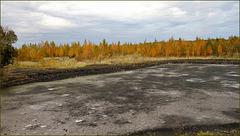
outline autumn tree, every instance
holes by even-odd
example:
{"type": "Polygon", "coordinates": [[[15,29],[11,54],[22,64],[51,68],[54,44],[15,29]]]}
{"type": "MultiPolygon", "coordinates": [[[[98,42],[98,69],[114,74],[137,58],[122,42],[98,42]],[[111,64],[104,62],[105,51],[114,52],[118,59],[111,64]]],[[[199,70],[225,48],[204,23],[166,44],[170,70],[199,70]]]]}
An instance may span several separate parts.
{"type": "Polygon", "coordinates": [[[240,46],[239,37],[234,36],[230,36],[229,39],[229,54],[228,52],[229,56],[233,56],[236,52],[238,54],[240,50],[240,48],[239,50],[240,46]]]}
{"type": "Polygon", "coordinates": [[[87,42],[89,43],[88,46],[88,51],[89,49],[88,54],[88,59],[91,60],[93,59],[93,49],[92,42],[91,41],[87,42]]]}
{"type": "Polygon", "coordinates": [[[218,55],[221,56],[222,56],[222,49],[221,45],[218,45],[218,49],[217,52],[218,50],[218,55]]]}
{"type": "Polygon", "coordinates": [[[108,55],[108,51],[107,50],[108,42],[107,44],[106,39],[103,39],[102,46],[102,56],[104,57],[108,55]]]}
{"type": "Polygon", "coordinates": [[[209,38],[208,37],[207,43],[207,47],[210,46],[211,46],[212,50],[212,55],[216,55],[217,53],[217,45],[213,44],[212,40],[209,38]]]}
{"type": "Polygon", "coordinates": [[[121,53],[121,47],[120,42],[119,40],[116,47],[117,49],[117,54],[120,55],[121,53]]]}
{"type": "Polygon", "coordinates": [[[207,54],[211,56],[213,52],[212,49],[211,45],[210,47],[209,45],[207,48],[207,54]]]}
{"type": "Polygon", "coordinates": [[[98,60],[99,55],[100,51],[98,46],[96,45],[95,44],[94,51],[94,59],[97,60],[98,60]]]}
{"type": "Polygon", "coordinates": [[[74,55],[74,49],[72,48],[70,48],[68,55],[71,59],[74,55]]]}
{"type": "Polygon", "coordinates": [[[77,57],[77,61],[81,61],[82,59],[82,48],[80,47],[80,43],[78,42],[77,56],[75,57],[77,57]]]}
{"type": "Polygon", "coordinates": [[[190,48],[188,47],[186,47],[186,57],[188,57],[189,59],[190,53],[190,48]]]}
{"type": "Polygon", "coordinates": [[[62,45],[60,44],[59,48],[59,52],[58,56],[61,57],[63,57],[64,53],[63,49],[64,51],[64,49],[62,45]]]}
{"type": "Polygon", "coordinates": [[[51,49],[48,41],[45,42],[45,47],[46,57],[50,57],[50,55],[51,49]]]}
{"type": "Polygon", "coordinates": [[[29,55],[27,46],[24,44],[23,43],[21,50],[21,60],[23,61],[27,61],[29,59],[29,55]]]}
{"type": "Polygon", "coordinates": [[[64,56],[66,56],[66,58],[69,54],[70,47],[69,44],[64,44],[63,48],[64,56]]]}
{"type": "Polygon", "coordinates": [[[55,53],[56,49],[55,43],[56,42],[52,41],[50,43],[50,55],[48,56],[53,57],[55,57],[55,53]]]}
{"type": "Polygon", "coordinates": [[[41,61],[41,60],[44,56],[44,46],[40,46],[37,51],[37,56],[36,61],[41,61]]]}
{"type": "Polygon", "coordinates": [[[86,60],[89,54],[88,44],[86,38],[84,42],[82,49],[83,47],[83,54],[82,54],[84,59],[86,60]]]}
{"type": "Polygon", "coordinates": [[[173,37],[169,39],[166,44],[166,50],[165,48],[166,54],[165,52],[166,56],[167,57],[168,57],[172,55],[173,53],[173,49],[174,41],[173,37]]]}
{"type": "Polygon", "coordinates": [[[29,46],[30,50],[29,48],[29,53],[30,57],[29,55],[31,61],[37,61],[37,49],[36,44],[32,45],[30,43],[30,48],[29,46]]]}
{"type": "Polygon", "coordinates": [[[55,52],[55,57],[59,57],[59,47],[56,47],[55,52]]]}

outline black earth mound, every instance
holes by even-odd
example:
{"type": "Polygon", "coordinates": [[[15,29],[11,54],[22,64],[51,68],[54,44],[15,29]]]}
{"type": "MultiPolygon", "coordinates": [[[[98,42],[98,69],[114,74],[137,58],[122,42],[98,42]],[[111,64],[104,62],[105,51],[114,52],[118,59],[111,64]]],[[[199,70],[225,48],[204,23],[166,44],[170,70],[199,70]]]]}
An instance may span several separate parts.
{"type": "Polygon", "coordinates": [[[13,73],[17,75],[21,75],[22,76],[2,77],[1,78],[1,89],[5,88],[18,85],[37,82],[45,82],[64,79],[90,75],[109,73],[118,72],[137,69],[164,64],[239,64],[240,61],[237,59],[183,59],[179,60],[171,60],[155,61],[151,61],[139,63],[131,64],[112,64],[94,65],[90,65],[83,67],[75,69],[58,69],[36,70],[28,70],[20,69],[16,68],[11,70],[11,73],[13,73]]]}

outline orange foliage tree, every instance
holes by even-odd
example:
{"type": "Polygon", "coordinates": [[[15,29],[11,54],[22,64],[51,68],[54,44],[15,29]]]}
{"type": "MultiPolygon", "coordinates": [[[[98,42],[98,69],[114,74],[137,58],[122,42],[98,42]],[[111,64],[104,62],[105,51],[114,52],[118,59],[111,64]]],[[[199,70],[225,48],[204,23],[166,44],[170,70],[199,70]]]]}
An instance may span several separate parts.
{"type": "Polygon", "coordinates": [[[186,41],[179,38],[179,40],[174,40],[172,36],[167,42],[163,41],[159,41],[155,40],[154,42],[147,42],[146,40],[142,43],[133,44],[126,42],[121,45],[119,40],[117,43],[112,42],[111,44],[108,44],[104,38],[99,44],[95,44],[90,41],[85,40],[82,46],[79,42],[72,42],[70,46],[67,44],[57,46],[54,41],[48,42],[40,42],[37,46],[37,44],[22,45],[22,47],[18,49],[18,55],[15,59],[19,61],[41,61],[43,57],[66,57],[75,58],[79,61],[86,60],[98,60],[116,57],[120,55],[130,55],[134,54],[136,55],[140,55],[144,57],[167,57],[174,56],[181,57],[188,56],[186,57],[195,56],[232,56],[240,52],[240,48],[239,37],[234,37],[232,36],[227,39],[221,38],[204,40],[196,37],[195,41],[186,41]]]}

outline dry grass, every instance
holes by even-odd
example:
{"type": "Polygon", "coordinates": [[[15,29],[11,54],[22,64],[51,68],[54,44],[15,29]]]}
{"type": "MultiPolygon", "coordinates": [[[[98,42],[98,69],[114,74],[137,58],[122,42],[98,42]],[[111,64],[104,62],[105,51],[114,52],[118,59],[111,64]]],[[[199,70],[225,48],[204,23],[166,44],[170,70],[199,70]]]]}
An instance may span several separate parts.
{"type": "MultiPolygon", "coordinates": [[[[154,61],[171,60],[188,59],[238,59],[240,58],[235,58],[231,57],[233,58],[217,57],[213,56],[201,57],[153,57],[155,58],[151,57],[144,57],[136,55],[129,55],[125,56],[120,56],[115,58],[107,59],[102,61],[101,64],[113,64],[111,63],[115,64],[130,63],[137,63],[149,61],[154,61]]],[[[98,62],[97,62],[98,64],[100,63],[98,62]]]]}
{"type": "MultiPolygon", "coordinates": [[[[114,58],[105,59],[100,61],[98,60],[84,60],[79,62],[74,58],[63,57],[45,58],[41,61],[40,62],[36,62],[26,61],[16,62],[12,65],[6,66],[7,68],[12,67],[26,69],[47,69],[52,68],[63,69],[74,68],[83,67],[88,65],[97,64],[127,64],[144,62],[149,61],[156,61],[167,60],[186,59],[227,59],[223,57],[216,57],[212,56],[204,57],[154,57],[156,58],[148,57],[144,57],[137,55],[128,55],[124,56],[122,55],[114,58]]],[[[226,58],[229,59],[240,59],[238,58],[226,58]]]]}
{"type": "Polygon", "coordinates": [[[13,67],[27,69],[41,69],[58,68],[58,69],[73,68],[82,67],[86,65],[84,62],[78,62],[73,58],[64,57],[60,58],[61,57],[56,57],[54,58],[44,58],[42,61],[38,62],[24,61],[16,62],[12,65],[7,66],[9,67],[13,67]]]}
{"type": "Polygon", "coordinates": [[[233,130],[223,131],[224,130],[212,131],[213,132],[209,131],[205,132],[202,131],[198,133],[192,133],[181,135],[179,136],[195,136],[193,135],[198,136],[239,136],[239,130],[235,129],[231,129],[233,130]]]}

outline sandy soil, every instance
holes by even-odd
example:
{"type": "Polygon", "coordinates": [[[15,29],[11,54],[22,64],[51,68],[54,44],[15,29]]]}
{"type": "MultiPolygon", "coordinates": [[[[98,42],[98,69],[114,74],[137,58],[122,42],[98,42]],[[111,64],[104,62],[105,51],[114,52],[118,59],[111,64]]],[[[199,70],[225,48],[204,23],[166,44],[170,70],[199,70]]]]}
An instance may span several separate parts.
{"type": "Polygon", "coordinates": [[[201,64],[197,65],[189,64],[169,64],[129,71],[114,73],[79,77],[49,82],[41,82],[6,88],[2,90],[1,99],[1,134],[14,135],[22,135],[26,134],[31,135],[87,135],[92,134],[96,135],[121,134],[131,134],[147,130],[152,130],[164,128],[173,128],[179,126],[191,126],[200,125],[209,126],[219,124],[239,123],[239,65],[201,64]]]}

